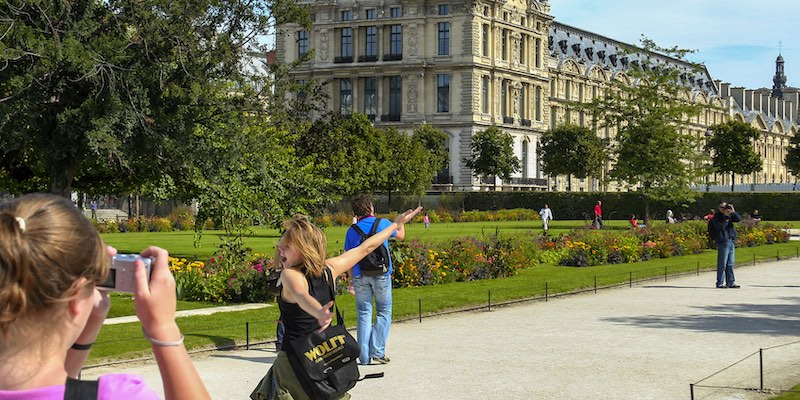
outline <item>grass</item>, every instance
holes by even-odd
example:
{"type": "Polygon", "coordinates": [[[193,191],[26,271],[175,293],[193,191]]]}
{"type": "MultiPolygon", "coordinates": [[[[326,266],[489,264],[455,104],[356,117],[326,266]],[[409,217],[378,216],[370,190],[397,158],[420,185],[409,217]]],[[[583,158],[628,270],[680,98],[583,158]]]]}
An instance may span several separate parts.
{"type": "MultiPolygon", "coordinates": [[[[422,287],[395,289],[393,293],[394,320],[417,319],[420,313],[427,315],[461,309],[486,306],[491,295],[491,304],[583,290],[594,290],[595,282],[597,286],[628,285],[630,280],[661,279],[665,276],[715,269],[716,251],[707,251],[701,254],[653,260],[637,263],[609,265],[585,268],[540,265],[520,270],[517,276],[501,279],[474,281],[422,287]]],[[[179,318],[177,322],[186,338],[186,346],[190,349],[215,348],[244,343],[247,337],[246,327],[248,323],[250,343],[273,340],[279,311],[275,305],[264,309],[219,313],[211,315],[179,318]]],[[[105,325],[95,344],[88,363],[95,364],[110,360],[136,358],[150,354],[148,342],[142,337],[139,323],[105,325]]],[[[800,253],[800,245],[794,241],[789,243],[737,249],[738,265],[780,258],[795,257],[800,253]]],[[[336,302],[345,315],[346,325],[355,326],[355,308],[353,295],[346,294],[338,297],[336,302]]],[[[112,312],[118,307],[131,309],[118,303],[131,302],[123,296],[117,296],[112,303],[112,312]]]]}
{"type": "MultiPolygon", "coordinates": [[[[220,236],[225,234],[221,231],[204,231],[199,242],[199,247],[194,246],[194,231],[177,231],[162,233],[138,232],[100,234],[107,243],[116,247],[120,253],[138,253],[146,246],[153,244],[168,249],[172,256],[204,261],[210,258],[216,251],[220,236]]],[[[416,239],[434,242],[448,240],[454,237],[488,234],[497,232],[503,234],[517,234],[531,232],[541,232],[542,226],[540,221],[498,221],[494,222],[433,223],[427,231],[422,223],[406,224],[406,241],[416,239]]],[[[280,236],[279,230],[267,228],[255,228],[252,234],[246,235],[243,239],[245,245],[253,249],[256,253],[265,254],[271,257],[274,253],[276,243],[280,236]]],[[[341,251],[348,226],[336,226],[325,229],[329,252],[334,253],[341,251]]],[[[573,229],[586,225],[584,221],[563,221],[555,220],[550,223],[550,235],[568,234],[573,229]]],[[[628,221],[614,220],[605,222],[606,229],[622,230],[629,229],[628,221]]]]}

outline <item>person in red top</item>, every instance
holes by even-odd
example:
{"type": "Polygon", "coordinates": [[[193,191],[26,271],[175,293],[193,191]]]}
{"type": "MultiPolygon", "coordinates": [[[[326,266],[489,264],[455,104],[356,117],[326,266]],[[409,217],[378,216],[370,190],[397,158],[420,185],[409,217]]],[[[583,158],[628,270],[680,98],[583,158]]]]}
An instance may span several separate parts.
{"type": "Polygon", "coordinates": [[[635,215],[633,214],[631,214],[631,216],[630,223],[633,228],[639,228],[639,225],[635,215]]]}
{"type": "Polygon", "coordinates": [[[714,211],[715,210],[711,209],[708,214],[706,214],[703,218],[708,224],[714,216],[714,211]]]}
{"type": "Polygon", "coordinates": [[[602,214],[602,203],[599,199],[594,207],[594,228],[597,229],[602,229],[603,227],[602,214]]]}

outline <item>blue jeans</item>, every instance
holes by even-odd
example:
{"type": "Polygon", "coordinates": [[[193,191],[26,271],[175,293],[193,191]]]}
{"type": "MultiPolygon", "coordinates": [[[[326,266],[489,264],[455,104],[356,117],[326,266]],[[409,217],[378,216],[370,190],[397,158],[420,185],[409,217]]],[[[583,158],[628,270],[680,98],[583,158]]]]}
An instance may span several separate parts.
{"type": "Polygon", "coordinates": [[[379,358],[385,356],[385,348],[392,318],[392,291],[391,276],[388,274],[380,276],[356,276],[353,281],[356,294],[357,324],[357,338],[360,348],[360,354],[359,358],[361,364],[369,364],[373,358],[379,358]],[[372,320],[372,302],[374,296],[377,316],[373,326],[372,320]]]}
{"type": "Polygon", "coordinates": [[[735,260],[735,244],[733,240],[727,239],[726,240],[717,244],[718,253],[717,262],[717,271],[716,286],[725,286],[732,287],[735,283],[734,273],[733,271],[735,260]]]}

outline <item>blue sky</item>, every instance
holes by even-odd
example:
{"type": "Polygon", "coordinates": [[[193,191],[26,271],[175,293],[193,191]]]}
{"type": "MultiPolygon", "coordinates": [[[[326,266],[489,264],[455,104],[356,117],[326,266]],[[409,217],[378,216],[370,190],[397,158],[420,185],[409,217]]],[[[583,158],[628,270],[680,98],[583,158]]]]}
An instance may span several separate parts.
{"type": "Polygon", "coordinates": [[[663,47],[676,47],[698,51],[688,57],[691,61],[704,62],[713,78],[748,88],[772,87],[779,42],[782,42],[782,49],[788,86],[800,87],[800,51],[799,30],[800,1],[795,0],[602,0],[550,0],[551,12],[556,21],[631,44],[639,44],[639,39],[643,34],[663,47]]]}

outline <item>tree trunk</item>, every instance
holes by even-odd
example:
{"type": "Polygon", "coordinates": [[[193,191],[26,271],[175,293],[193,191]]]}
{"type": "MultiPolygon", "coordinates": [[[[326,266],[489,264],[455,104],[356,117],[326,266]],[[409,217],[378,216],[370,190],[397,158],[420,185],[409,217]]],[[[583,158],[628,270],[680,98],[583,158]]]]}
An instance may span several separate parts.
{"type": "Polygon", "coordinates": [[[391,213],[392,208],[391,207],[391,200],[392,190],[390,189],[387,190],[388,196],[387,209],[387,213],[391,213]]]}
{"type": "Polygon", "coordinates": [[[643,195],[644,209],[644,216],[645,224],[647,227],[651,227],[650,216],[650,204],[646,197],[644,196],[643,195]]]}
{"type": "Polygon", "coordinates": [[[735,192],[734,191],[735,183],[735,176],[734,172],[731,172],[731,181],[732,179],[731,186],[731,193],[735,192]]]}
{"type": "Polygon", "coordinates": [[[74,176],[74,168],[64,165],[48,165],[48,169],[50,170],[50,183],[49,188],[51,194],[57,195],[65,198],[70,199],[71,195],[71,187],[74,176]]]}
{"type": "Polygon", "coordinates": [[[567,177],[567,182],[568,192],[572,192],[571,179],[571,174],[568,174],[567,177]]]}

